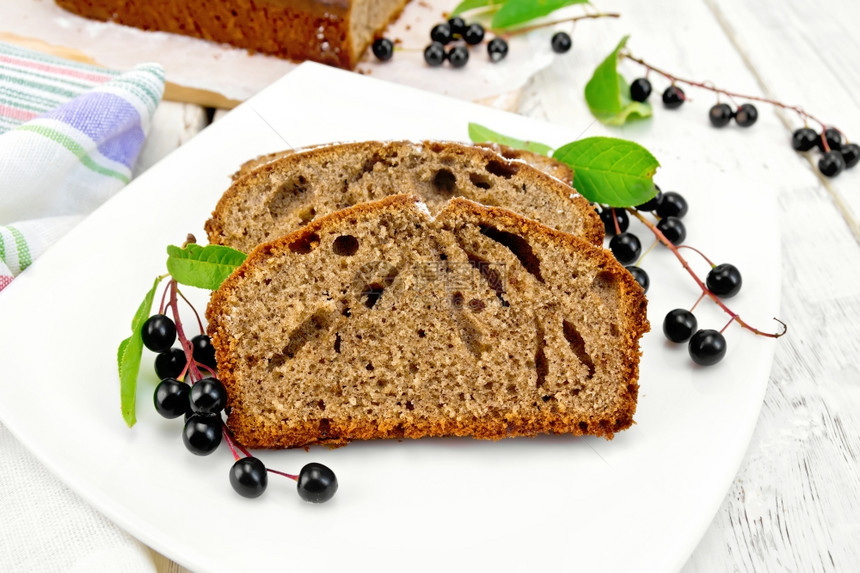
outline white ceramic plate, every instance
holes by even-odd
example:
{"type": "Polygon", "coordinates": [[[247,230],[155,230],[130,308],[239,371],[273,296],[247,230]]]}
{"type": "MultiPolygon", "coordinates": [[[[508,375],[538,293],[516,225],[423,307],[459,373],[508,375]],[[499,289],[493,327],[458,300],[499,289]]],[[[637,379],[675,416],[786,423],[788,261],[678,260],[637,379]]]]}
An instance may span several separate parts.
{"type": "MultiPolygon", "coordinates": [[[[516,116],[313,65],[304,65],[211,127],[127,187],[38,260],[0,296],[0,365],[0,418],[57,475],[107,516],[158,551],[195,570],[395,571],[492,570],[670,571],[682,566],[715,514],[738,468],[759,411],[771,363],[773,343],[732,327],[728,330],[729,354],[719,366],[708,369],[692,367],[685,350],[666,343],[660,332],[663,315],[671,308],[693,304],[697,289],[667,250],[654,250],[642,264],[652,275],[649,313],[654,332],[645,337],[637,425],[612,440],[553,437],[486,442],[463,439],[356,443],[342,449],[259,453],[270,467],[295,472],[307,461],[321,461],[336,470],[341,487],[333,502],[316,507],[299,501],[292,482],[273,477],[264,497],[250,501],[233,494],[227,479],[232,459],[226,446],[204,459],[187,454],[180,440],[180,422],[160,419],[149,404],[156,379],[145,352],[139,392],[138,425],[127,430],[119,414],[115,351],[143,294],[164,268],[164,246],[181,242],[189,231],[203,238],[202,225],[241,161],[271,150],[335,140],[425,138],[467,139],[467,121],[476,121],[506,133],[559,146],[580,134],[516,116]]],[[[778,248],[772,196],[765,191],[740,198],[735,188],[708,174],[708,186],[688,192],[690,242],[744,270],[745,290],[731,302],[752,320],[766,325],[778,307],[778,248]],[[726,221],[745,226],[755,217],[755,228],[742,236],[724,231],[726,221]],[[753,232],[756,249],[747,248],[753,232]]],[[[707,301],[698,316],[702,326],[719,328],[726,319],[707,301]]],[[[700,273],[708,270],[691,254],[700,273]]],[[[204,292],[195,297],[202,311],[204,292]]]]}

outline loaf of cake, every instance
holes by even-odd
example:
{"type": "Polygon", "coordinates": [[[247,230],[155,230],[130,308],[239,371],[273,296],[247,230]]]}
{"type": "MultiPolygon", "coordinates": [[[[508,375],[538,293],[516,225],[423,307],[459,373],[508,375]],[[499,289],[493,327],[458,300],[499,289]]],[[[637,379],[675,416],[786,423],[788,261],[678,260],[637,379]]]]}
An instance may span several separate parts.
{"type": "Polygon", "coordinates": [[[187,35],[216,42],[227,43],[247,50],[299,61],[310,60],[347,69],[353,69],[368,46],[402,10],[408,0],[109,0],[55,0],[60,7],[87,18],[118,23],[139,28],[187,35]]]}
{"type": "Polygon", "coordinates": [[[633,278],[606,250],[508,211],[457,198],[438,209],[435,219],[416,196],[399,195],[345,209],[318,219],[299,230],[258,247],[212,296],[206,313],[222,380],[229,392],[227,424],[239,442],[249,447],[286,448],[318,444],[343,445],[351,440],[461,436],[489,439],[550,433],[611,437],[632,424],[638,392],[639,337],[648,329],[645,294],[633,278]]]}
{"type": "Polygon", "coordinates": [[[399,142],[364,142],[321,146],[300,152],[285,152],[275,158],[265,156],[257,161],[258,167],[235,180],[219,201],[205,227],[210,243],[224,245],[248,252],[257,245],[293,231],[320,217],[350,206],[396,194],[415,194],[422,198],[432,214],[436,214],[454,197],[464,197],[486,205],[504,207],[559,230],[574,234],[597,246],[603,243],[604,226],[590,203],[570,187],[571,174],[569,168],[543,157],[530,158],[566,179],[566,183],[526,163],[527,156],[510,150],[516,157],[509,159],[487,148],[447,142],[399,142]]]}

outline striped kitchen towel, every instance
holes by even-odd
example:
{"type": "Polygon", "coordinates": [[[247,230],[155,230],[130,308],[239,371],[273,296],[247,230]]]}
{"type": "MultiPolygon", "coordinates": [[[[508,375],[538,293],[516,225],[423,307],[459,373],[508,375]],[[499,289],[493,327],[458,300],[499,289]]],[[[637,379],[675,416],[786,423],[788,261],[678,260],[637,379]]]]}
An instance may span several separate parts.
{"type": "Polygon", "coordinates": [[[55,240],[130,181],[134,164],[150,126],[152,116],[162,96],[164,84],[163,68],[156,64],[143,64],[123,73],[49,56],[0,42],[0,291],[55,240]]]}

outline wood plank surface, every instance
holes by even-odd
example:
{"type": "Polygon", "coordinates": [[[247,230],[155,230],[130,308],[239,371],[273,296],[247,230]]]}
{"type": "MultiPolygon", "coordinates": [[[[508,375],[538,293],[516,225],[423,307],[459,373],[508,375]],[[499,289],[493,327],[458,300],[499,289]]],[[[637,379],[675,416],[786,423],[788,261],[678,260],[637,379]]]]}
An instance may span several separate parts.
{"type": "MultiPolygon", "coordinates": [[[[715,100],[707,92],[687,90],[692,99],[674,113],[655,103],[654,118],[622,129],[608,130],[591,122],[580,94],[594,67],[624,33],[632,33],[629,46],[639,56],[682,77],[709,81],[736,92],[765,95],[797,105],[860,138],[858,36],[854,29],[860,6],[845,0],[823,4],[796,0],[747,2],[706,0],[684,3],[653,0],[647,3],[600,3],[599,9],[623,12],[620,22],[593,22],[577,26],[573,52],[531,82],[519,112],[569,126],[588,135],[606,133],[637,140],[653,151],[663,164],[656,181],[669,181],[678,191],[694,186],[709,186],[718,174],[751,191],[763,184],[776,190],[782,246],[782,284],[781,317],[790,323],[790,334],[777,342],[774,365],[761,415],[744,462],[716,517],[683,570],[690,572],[731,571],[859,571],[860,565],[860,378],[857,312],[860,308],[860,265],[856,217],[860,210],[860,170],[848,171],[832,181],[820,176],[809,159],[792,151],[787,141],[799,120],[759,104],[760,120],[751,130],[715,130],[707,125],[706,112],[715,100]],[[688,141],[709,141],[707,157],[691,157],[684,148],[688,141]]],[[[726,221],[726,232],[748,232],[754,249],[754,229],[735,229],[726,221]]],[[[635,78],[640,69],[622,64],[627,79],[635,78]]],[[[652,77],[656,93],[668,84],[652,77]]]]}
{"type": "MultiPolygon", "coordinates": [[[[757,186],[768,186],[777,192],[781,233],[782,284],[781,317],[790,323],[790,334],[776,343],[775,361],[759,422],[740,470],[717,515],[683,570],[692,573],[716,571],[860,571],[860,366],[855,358],[860,356],[860,253],[858,225],[860,210],[860,167],[830,181],[820,176],[814,166],[817,155],[796,155],[787,144],[791,131],[799,126],[797,116],[759,104],[760,120],[750,131],[733,128],[717,131],[707,125],[707,110],[715,100],[706,92],[687,90],[692,99],[674,113],[655,103],[654,119],[611,131],[594,122],[584,103],[581,92],[592,71],[623,34],[631,33],[630,48],[639,56],[678,75],[697,80],[708,80],[733,91],[763,95],[802,106],[809,112],[860,139],[860,65],[856,64],[860,36],[854,29],[860,18],[860,4],[839,0],[822,5],[798,0],[743,2],[739,0],[700,0],[684,3],[653,0],[647,3],[599,2],[600,11],[621,11],[622,19],[581,22],[574,33],[574,49],[533,80],[518,103],[520,113],[567,126],[584,135],[607,134],[633,139],[653,150],[663,164],[657,182],[679,190],[713,185],[713,178],[756,191],[757,186]],[[684,143],[692,140],[709,142],[707,157],[691,157],[684,143]]],[[[204,127],[205,114],[201,107],[164,104],[160,110],[140,168],[144,168],[204,127]]],[[[621,66],[629,80],[640,75],[641,69],[628,62],[621,66]]],[[[656,95],[668,84],[652,76],[656,95]]],[[[733,229],[728,221],[725,232],[748,232],[754,238],[754,230],[733,229]]],[[[166,560],[159,563],[162,570],[180,571],[166,560]]]]}

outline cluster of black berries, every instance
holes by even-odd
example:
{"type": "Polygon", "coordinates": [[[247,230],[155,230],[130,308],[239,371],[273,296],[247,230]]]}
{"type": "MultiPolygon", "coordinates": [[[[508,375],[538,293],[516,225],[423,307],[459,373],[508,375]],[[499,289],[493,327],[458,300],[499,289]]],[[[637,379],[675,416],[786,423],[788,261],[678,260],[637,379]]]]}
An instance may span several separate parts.
{"type": "MultiPolygon", "coordinates": [[[[701,365],[713,365],[720,361],[726,353],[726,340],[719,331],[709,329],[699,330],[696,319],[692,312],[684,309],[675,309],[668,314],[664,322],[664,333],[670,341],[678,343],[689,341],[688,350],[693,361],[701,365]]],[[[642,252],[641,242],[635,234],[628,232],[629,217],[625,209],[617,209],[604,206],[599,211],[607,235],[612,237],[609,243],[609,247],[616,259],[628,269],[644,291],[648,291],[650,280],[646,271],[634,264],[642,252]]],[[[688,203],[682,195],[676,192],[663,192],[657,186],[657,193],[654,198],[636,207],[638,211],[653,213],[659,220],[656,227],[670,243],[676,246],[681,245],[686,238],[686,229],[682,220],[688,211],[688,203]]],[[[717,296],[726,297],[734,296],[740,290],[741,276],[737,268],[730,264],[715,265],[707,276],[706,287],[717,296]]]]}
{"type": "MultiPolygon", "coordinates": [[[[752,103],[745,103],[734,109],[726,103],[717,103],[709,109],[709,120],[714,127],[725,127],[733,118],[740,127],[749,127],[756,123],[758,116],[757,108],[752,103]]],[[[662,102],[667,109],[678,109],[686,100],[686,95],[681,88],[673,84],[666,88],[662,95],[662,102]]],[[[646,78],[638,78],[631,83],[630,90],[630,96],[633,101],[644,102],[648,99],[652,91],[651,82],[646,78]]]]}
{"type": "Polygon", "coordinates": [[[860,145],[843,141],[843,134],[837,129],[830,127],[819,133],[808,127],[795,130],[792,136],[792,146],[796,151],[803,152],[809,151],[815,148],[819,149],[823,154],[818,163],[819,170],[827,177],[835,177],[845,169],[854,167],[860,160],[860,145]]]}
{"type": "MultiPolygon", "coordinates": [[[[660,219],[656,226],[673,245],[680,245],[686,239],[686,229],[682,220],[688,210],[687,200],[680,194],[672,191],[664,193],[657,186],[657,193],[654,198],[635,208],[640,211],[652,212],[660,219]]],[[[606,234],[612,236],[609,247],[618,261],[625,265],[631,265],[640,257],[642,250],[642,245],[638,237],[632,233],[626,231],[629,225],[629,218],[625,210],[605,207],[600,211],[600,217],[604,223],[606,234]]],[[[644,270],[634,266],[627,266],[628,270],[634,268],[639,270],[631,271],[643,287],[647,291],[648,279],[644,270]],[[643,276],[644,280],[639,280],[638,276],[643,276]]]]}
{"type": "MultiPolygon", "coordinates": [[[[467,23],[462,17],[456,16],[444,22],[435,25],[430,32],[431,43],[425,47],[423,54],[425,62],[432,67],[441,66],[447,60],[452,67],[461,68],[467,64],[470,56],[469,47],[481,44],[485,37],[485,28],[477,23],[467,23]],[[451,47],[446,47],[453,43],[451,47]]],[[[487,43],[488,56],[491,62],[499,62],[507,56],[509,49],[507,41],[500,37],[495,37],[487,43]]],[[[394,45],[392,41],[386,38],[377,38],[372,45],[372,52],[379,61],[388,61],[393,57],[394,45]]],[[[551,38],[551,47],[555,53],[566,53],[572,48],[572,38],[565,32],[557,32],[551,38]]]]}
{"type": "MultiPolygon", "coordinates": [[[[430,34],[431,43],[424,49],[424,60],[431,67],[439,67],[447,60],[452,67],[461,68],[468,63],[470,55],[468,47],[482,43],[485,36],[485,30],[482,25],[475,23],[468,24],[463,18],[456,16],[445,22],[437,24],[431,29],[430,34]]],[[[508,44],[504,39],[496,37],[489,41],[487,48],[489,57],[492,62],[497,62],[505,58],[508,52],[508,44]]],[[[393,44],[388,38],[381,38],[374,41],[371,48],[374,54],[380,61],[388,61],[393,55],[393,44]]]]}
{"type": "MultiPolygon", "coordinates": [[[[147,319],[143,326],[141,334],[145,346],[158,354],[155,361],[155,370],[159,378],[178,377],[185,371],[187,364],[184,350],[172,346],[176,342],[177,332],[175,323],[170,318],[163,314],[155,314],[147,319]]],[[[208,336],[201,334],[191,338],[194,360],[210,368],[215,368],[215,350],[208,336]]]]}
{"type": "MultiPolygon", "coordinates": [[[[225,432],[222,415],[227,403],[227,392],[223,384],[215,377],[204,377],[195,381],[189,372],[188,379],[193,381],[190,385],[178,379],[187,372],[186,354],[182,349],[172,348],[177,338],[177,330],[174,321],[162,314],[154,314],[144,323],[141,334],[144,345],[158,355],[155,361],[156,374],[162,379],[154,391],[154,404],[158,414],[170,420],[184,415],[183,441],[187,449],[195,455],[209,455],[217,449],[225,432]]],[[[307,501],[318,503],[330,500],[338,488],[335,474],[325,466],[315,462],[304,466],[297,478],[298,494],[307,501]]],[[[252,456],[247,456],[236,461],[230,470],[230,482],[234,490],[244,497],[253,498],[260,496],[266,489],[268,480],[267,469],[261,460],[252,456]]],[[[216,367],[214,348],[208,336],[201,334],[192,339],[192,358],[196,363],[214,371],[216,367]]]]}
{"type": "MultiPolygon", "coordinates": [[[[668,340],[677,343],[688,342],[689,353],[694,362],[703,366],[708,366],[716,364],[725,356],[727,348],[726,340],[721,331],[710,329],[698,329],[697,319],[691,310],[678,308],[669,312],[664,319],[663,331],[668,340]]],[[[723,263],[712,267],[706,278],[706,286],[712,293],[722,298],[729,298],[735,296],[739,291],[742,285],[742,277],[739,270],[733,264],[723,263]]]]}

